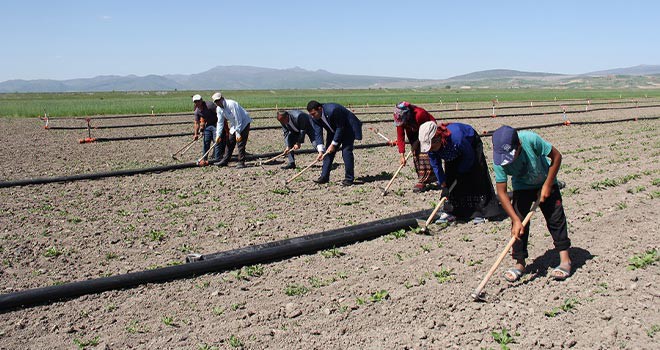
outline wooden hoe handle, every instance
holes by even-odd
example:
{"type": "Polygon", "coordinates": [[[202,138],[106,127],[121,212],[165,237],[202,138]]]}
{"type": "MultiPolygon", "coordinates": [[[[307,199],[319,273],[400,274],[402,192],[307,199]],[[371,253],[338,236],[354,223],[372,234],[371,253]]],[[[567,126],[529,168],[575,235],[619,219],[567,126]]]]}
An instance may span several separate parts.
{"type": "MultiPolygon", "coordinates": [[[[508,243],[482,281],[474,291],[472,295],[475,299],[479,297],[483,289],[489,280],[501,263],[504,258],[507,254],[515,242],[517,237],[511,237],[508,243]]],[[[540,197],[539,197],[523,220],[522,225],[524,227],[528,224],[537,208],[538,208],[540,197]]]]}
{"type": "MultiPolygon", "coordinates": [[[[405,165],[406,164],[403,164],[399,166],[399,167],[396,171],[391,179],[388,183],[384,190],[383,189],[382,195],[385,195],[388,190],[392,184],[394,180],[405,165]]],[[[407,161],[413,153],[412,149],[405,158],[407,161]]]]}
{"type": "Polygon", "coordinates": [[[286,180],[286,184],[290,183],[291,182],[295,179],[297,178],[314,165],[320,160],[316,159],[313,162],[308,165],[303,169],[295,175],[290,178],[291,179],[286,180]]]}
{"type": "MultiPolygon", "coordinates": [[[[448,198],[449,197],[443,197],[433,210],[431,214],[426,221],[425,226],[428,226],[435,216],[439,210],[448,198]]],[[[456,185],[458,180],[454,180],[454,181],[447,192],[451,192],[456,185]]]]}

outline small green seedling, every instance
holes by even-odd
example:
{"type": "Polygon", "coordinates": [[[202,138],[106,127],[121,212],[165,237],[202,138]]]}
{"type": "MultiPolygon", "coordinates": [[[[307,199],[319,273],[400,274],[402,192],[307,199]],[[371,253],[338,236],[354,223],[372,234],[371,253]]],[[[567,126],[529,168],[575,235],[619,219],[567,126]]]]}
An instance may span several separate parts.
{"type": "Polygon", "coordinates": [[[449,281],[454,278],[453,277],[453,269],[447,269],[441,266],[441,270],[437,272],[433,272],[434,277],[436,277],[439,284],[440,283],[444,283],[449,281]]]}
{"type": "Polygon", "coordinates": [[[162,318],[162,322],[167,326],[176,327],[176,325],[174,322],[174,318],[169,316],[166,316],[162,318]]]}
{"type": "Polygon", "coordinates": [[[149,237],[151,241],[163,241],[165,237],[165,233],[163,231],[159,230],[152,229],[149,233],[148,236],[149,237]]]}
{"type": "Polygon", "coordinates": [[[405,229],[401,229],[390,233],[387,237],[389,237],[389,240],[394,239],[406,238],[407,236],[406,231],[405,229]]]}
{"type": "Polygon", "coordinates": [[[284,293],[288,296],[294,296],[303,295],[309,292],[309,290],[307,287],[300,285],[292,284],[294,285],[288,285],[285,289],[284,293]]]}
{"type": "Polygon", "coordinates": [[[495,342],[497,342],[500,346],[501,350],[507,350],[509,349],[508,344],[516,343],[516,339],[515,341],[514,336],[519,336],[519,333],[516,332],[514,335],[510,334],[508,330],[506,328],[502,328],[501,332],[498,332],[492,331],[491,334],[495,342]]]}
{"type": "Polygon", "coordinates": [[[57,257],[63,254],[63,251],[55,247],[50,247],[48,248],[47,248],[45,253],[44,254],[45,257],[57,257]]]}
{"type": "Polygon", "coordinates": [[[644,269],[649,266],[653,265],[660,260],[660,256],[658,254],[656,249],[652,249],[645,252],[646,253],[639,254],[634,256],[629,259],[629,263],[628,270],[644,269]]]}
{"type": "Polygon", "coordinates": [[[243,347],[243,343],[242,342],[239,338],[234,335],[231,335],[229,339],[229,345],[234,348],[239,348],[243,347]]]}
{"type": "Polygon", "coordinates": [[[126,331],[131,334],[141,333],[145,333],[146,331],[144,328],[139,325],[139,321],[137,320],[133,320],[129,322],[129,323],[126,327],[126,331]]]}
{"type": "Polygon", "coordinates": [[[79,349],[85,349],[86,347],[93,346],[97,346],[99,343],[99,336],[94,337],[94,338],[86,340],[76,338],[72,341],[78,346],[79,349]]]}
{"type": "Polygon", "coordinates": [[[660,332],[660,326],[659,324],[655,324],[651,326],[651,328],[647,331],[647,335],[651,338],[654,338],[654,335],[659,332],[660,332]]]}
{"type": "Polygon", "coordinates": [[[342,251],[335,247],[331,248],[333,249],[329,249],[321,251],[320,254],[325,258],[336,258],[345,255],[342,251]]]}
{"type": "Polygon", "coordinates": [[[369,298],[370,301],[374,303],[379,302],[380,302],[389,298],[389,293],[385,290],[379,290],[381,291],[374,292],[369,298]]]}
{"type": "Polygon", "coordinates": [[[242,303],[234,303],[230,305],[230,309],[233,311],[236,311],[240,309],[245,309],[246,303],[244,302],[242,303]]]}
{"type": "Polygon", "coordinates": [[[291,192],[291,190],[287,188],[282,188],[284,189],[274,189],[270,191],[273,193],[283,195],[289,195],[291,192]]]}
{"type": "Polygon", "coordinates": [[[468,266],[473,266],[477,265],[482,264],[483,260],[484,259],[481,259],[477,260],[471,260],[468,262],[467,263],[468,266]]]}

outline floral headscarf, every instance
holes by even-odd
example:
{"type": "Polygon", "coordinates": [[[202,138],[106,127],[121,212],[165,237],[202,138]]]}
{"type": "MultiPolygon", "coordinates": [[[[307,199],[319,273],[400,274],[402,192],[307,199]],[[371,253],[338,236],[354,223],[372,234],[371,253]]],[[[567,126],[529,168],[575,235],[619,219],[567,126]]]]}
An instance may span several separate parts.
{"type": "Polygon", "coordinates": [[[408,124],[413,115],[412,110],[415,107],[408,102],[402,101],[395,106],[393,116],[394,114],[394,122],[396,127],[408,124]]]}

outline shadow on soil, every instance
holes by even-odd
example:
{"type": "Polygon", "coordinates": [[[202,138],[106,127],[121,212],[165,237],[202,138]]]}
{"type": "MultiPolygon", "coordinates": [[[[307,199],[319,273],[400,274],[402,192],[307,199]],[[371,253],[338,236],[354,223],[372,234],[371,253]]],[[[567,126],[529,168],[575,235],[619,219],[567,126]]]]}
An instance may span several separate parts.
{"type": "MultiPolygon", "coordinates": [[[[527,284],[540,277],[547,277],[552,268],[559,265],[559,256],[557,251],[553,249],[549,249],[542,255],[534,259],[531,263],[527,265],[526,270],[532,277],[524,282],[522,284],[527,284]]],[[[584,265],[585,265],[587,261],[596,257],[586,250],[578,247],[569,247],[569,253],[572,263],[572,269],[571,276],[584,265]]]]}
{"type": "Polygon", "coordinates": [[[381,174],[364,176],[356,178],[356,180],[358,180],[364,183],[367,183],[381,181],[389,181],[393,175],[393,173],[383,171],[383,172],[379,173],[381,174]]]}

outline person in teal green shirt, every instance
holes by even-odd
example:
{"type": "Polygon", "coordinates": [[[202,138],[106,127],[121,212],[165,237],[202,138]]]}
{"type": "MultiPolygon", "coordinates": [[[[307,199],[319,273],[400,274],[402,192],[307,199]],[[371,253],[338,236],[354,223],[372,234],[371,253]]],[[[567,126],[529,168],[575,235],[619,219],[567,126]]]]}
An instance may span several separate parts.
{"type": "Polygon", "coordinates": [[[532,131],[522,131],[518,132],[510,126],[502,126],[495,131],[492,138],[493,146],[493,160],[497,193],[503,208],[511,219],[512,223],[511,234],[517,238],[512,248],[512,257],[516,264],[505,272],[504,277],[509,282],[516,282],[525,272],[525,260],[528,256],[527,246],[529,234],[529,223],[526,227],[522,227],[522,221],[531,208],[532,204],[539,197],[539,206],[546,220],[547,227],[553,239],[554,246],[559,252],[560,264],[552,270],[551,275],[555,280],[564,280],[572,274],[571,261],[568,250],[571,243],[568,237],[567,222],[562,203],[562,198],[556,178],[561,162],[562,156],[560,152],[548,142],[532,131]],[[511,202],[507,193],[507,182],[510,175],[512,179],[513,197],[511,202]]]}

